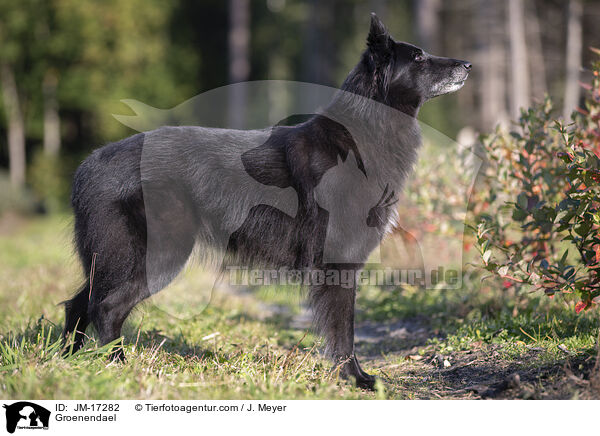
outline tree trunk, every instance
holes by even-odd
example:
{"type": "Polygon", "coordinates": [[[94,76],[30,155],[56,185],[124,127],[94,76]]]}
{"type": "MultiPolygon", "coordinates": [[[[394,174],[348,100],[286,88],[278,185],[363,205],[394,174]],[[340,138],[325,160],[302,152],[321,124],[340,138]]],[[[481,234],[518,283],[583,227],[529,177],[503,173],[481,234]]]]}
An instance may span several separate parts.
{"type": "Polygon", "coordinates": [[[335,36],[333,30],[335,23],[335,3],[318,0],[309,0],[308,5],[310,18],[307,23],[304,34],[303,49],[303,81],[330,86],[335,86],[335,69],[336,63],[335,36]]]}
{"type": "Polygon", "coordinates": [[[416,18],[416,25],[417,39],[420,46],[426,51],[431,53],[438,54],[439,28],[439,10],[440,4],[439,0],[413,0],[416,18]]]}
{"type": "Polygon", "coordinates": [[[9,166],[11,184],[16,187],[22,187],[25,182],[26,161],[25,160],[25,136],[24,121],[17,88],[13,70],[7,63],[0,65],[0,78],[8,128],[9,166]]]}
{"type": "Polygon", "coordinates": [[[520,109],[529,107],[530,101],[530,95],[528,65],[527,49],[525,37],[524,16],[524,9],[523,0],[509,0],[508,5],[508,29],[510,41],[511,95],[511,115],[516,120],[520,115],[520,109]]]}
{"type": "Polygon", "coordinates": [[[43,144],[44,152],[49,155],[54,156],[58,155],[61,143],[60,132],[60,121],[58,109],[57,90],[58,79],[54,72],[49,71],[44,75],[43,86],[44,109],[43,116],[44,133],[43,140],[43,144]]]}
{"type": "MultiPolygon", "coordinates": [[[[249,0],[229,0],[229,35],[228,39],[229,49],[229,79],[230,83],[244,82],[248,80],[250,68],[249,53],[250,25],[250,5],[249,0]]],[[[230,127],[235,128],[244,128],[246,115],[247,97],[246,85],[229,86],[229,105],[228,110],[230,127]]]]}
{"type": "Polygon", "coordinates": [[[529,54],[529,64],[531,75],[531,91],[533,97],[541,101],[548,90],[547,88],[546,73],[543,49],[542,40],[542,35],[539,22],[538,13],[535,2],[533,1],[528,4],[530,8],[530,14],[528,15],[527,38],[531,47],[529,54]]]}
{"type": "Polygon", "coordinates": [[[567,36],[566,59],[566,78],[564,100],[563,115],[565,119],[570,119],[571,113],[579,105],[580,91],[579,78],[582,59],[582,5],[581,0],[570,0],[568,8],[568,25],[567,36]]]}
{"type": "Polygon", "coordinates": [[[481,66],[481,79],[482,83],[480,96],[481,106],[481,115],[480,128],[486,131],[493,128],[498,124],[503,125],[507,124],[506,83],[506,51],[504,42],[506,38],[506,32],[505,27],[502,23],[504,15],[501,2],[485,0],[479,0],[478,5],[478,24],[477,29],[479,45],[478,56],[481,66]]]}

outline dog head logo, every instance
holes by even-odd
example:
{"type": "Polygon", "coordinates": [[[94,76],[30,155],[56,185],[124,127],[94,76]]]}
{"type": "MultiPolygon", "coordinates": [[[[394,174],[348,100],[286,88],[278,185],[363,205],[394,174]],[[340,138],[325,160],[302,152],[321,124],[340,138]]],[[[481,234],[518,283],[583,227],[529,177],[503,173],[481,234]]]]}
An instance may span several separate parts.
{"type": "Polygon", "coordinates": [[[10,405],[4,405],[6,416],[6,428],[9,433],[14,433],[16,429],[48,429],[50,416],[51,412],[43,407],[31,402],[26,402],[17,402],[10,405]]]}

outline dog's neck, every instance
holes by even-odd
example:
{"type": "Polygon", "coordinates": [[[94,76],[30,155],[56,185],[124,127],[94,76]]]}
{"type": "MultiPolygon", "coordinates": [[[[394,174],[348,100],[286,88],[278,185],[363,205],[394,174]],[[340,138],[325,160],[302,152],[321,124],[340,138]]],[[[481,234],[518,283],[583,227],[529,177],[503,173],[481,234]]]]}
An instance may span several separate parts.
{"type": "MultiPolygon", "coordinates": [[[[366,60],[366,51],[361,61],[350,73],[328,106],[319,112],[321,116],[335,121],[345,128],[349,134],[335,136],[341,150],[352,150],[353,146],[364,160],[367,176],[379,179],[383,185],[389,184],[396,189],[401,186],[413,167],[421,144],[420,128],[416,119],[422,101],[409,92],[399,93],[403,100],[394,100],[389,93],[389,85],[384,84],[386,72],[375,71],[366,60]]],[[[322,117],[317,116],[308,122],[316,125],[326,123],[322,117]]]]}
{"type": "Polygon", "coordinates": [[[404,96],[402,101],[395,101],[392,97],[388,98],[388,102],[382,101],[382,103],[388,105],[393,108],[411,117],[416,119],[423,101],[423,100],[416,96],[412,97],[408,97],[404,96]]]}
{"type": "MultiPolygon", "coordinates": [[[[382,180],[383,185],[390,184],[395,188],[401,186],[417,159],[417,152],[421,144],[420,129],[415,117],[403,111],[396,109],[370,98],[346,91],[340,90],[328,107],[323,110],[321,114],[325,117],[336,121],[348,130],[349,135],[340,136],[337,141],[352,141],[356,143],[356,148],[364,161],[368,177],[375,177],[382,180]]],[[[312,122],[321,122],[319,118],[314,118],[312,122]]]]}
{"type": "MultiPolygon", "coordinates": [[[[389,84],[385,84],[385,75],[375,70],[369,69],[366,65],[363,53],[363,58],[359,64],[350,72],[342,84],[341,91],[352,93],[365,98],[385,105],[402,112],[411,117],[416,118],[420,108],[424,101],[420,96],[413,95],[409,92],[399,93],[397,94],[402,95],[402,99],[394,98],[389,91],[389,84]]],[[[357,107],[359,111],[362,109],[357,107]]]]}

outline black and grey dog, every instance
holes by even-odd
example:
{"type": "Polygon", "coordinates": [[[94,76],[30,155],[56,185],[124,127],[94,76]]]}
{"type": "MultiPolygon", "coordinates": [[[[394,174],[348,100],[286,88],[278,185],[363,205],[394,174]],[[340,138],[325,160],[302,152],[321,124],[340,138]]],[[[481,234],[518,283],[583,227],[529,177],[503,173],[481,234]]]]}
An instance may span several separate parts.
{"type": "MultiPolygon", "coordinates": [[[[74,350],[82,346],[85,328],[92,322],[103,345],[120,337],[123,323],[135,305],[166,286],[179,273],[193,251],[221,256],[220,268],[231,264],[357,274],[396,219],[396,196],[414,166],[421,140],[416,116],[421,105],[430,98],[461,89],[472,65],[463,61],[433,56],[414,46],[394,41],[378,18],[373,14],[365,52],[329,105],[303,123],[260,130],[238,130],[195,127],[163,127],[99,148],[81,164],[75,175],[72,194],[77,249],[88,281],[66,304],[65,339],[74,332],[74,350]],[[280,199],[283,192],[294,192],[294,204],[280,199]]],[[[309,298],[317,331],[325,337],[327,353],[344,376],[353,378],[360,387],[373,388],[374,378],[362,370],[354,354],[354,313],[356,286],[334,281],[309,283],[309,298]]],[[[115,354],[122,357],[121,348],[115,354]]]]}

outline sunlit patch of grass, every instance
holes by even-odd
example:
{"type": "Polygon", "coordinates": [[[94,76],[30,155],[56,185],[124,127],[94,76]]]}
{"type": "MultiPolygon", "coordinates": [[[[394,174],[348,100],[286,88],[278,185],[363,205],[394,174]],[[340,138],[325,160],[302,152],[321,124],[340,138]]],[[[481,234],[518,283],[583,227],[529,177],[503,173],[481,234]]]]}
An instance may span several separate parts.
{"type": "Polygon", "coordinates": [[[317,353],[315,344],[307,348],[301,341],[301,337],[289,350],[276,345],[260,323],[238,327],[218,321],[216,326],[222,333],[216,336],[206,335],[205,340],[200,339],[197,345],[190,346],[188,338],[164,336],[153,331],[142,333],[136,342],[125,345],[127,363],[111,362],[108,357],[113,344],[101,347],[92,339],[83,350],[64,358],[62,342],[53,326],[42,320],[17,333],[10,333],[0,341],[0,361],[1,389],[4,397],[35,398],[167,398],[175,399],[206,398],[335,398],[341,394],[348,398],[371,396],[346,384],[336,385],[337,375],[317,353]]]}

